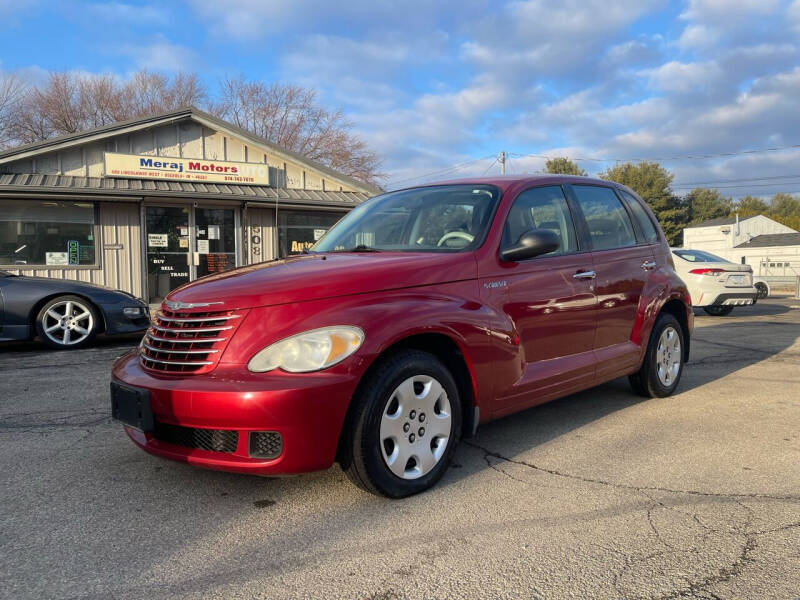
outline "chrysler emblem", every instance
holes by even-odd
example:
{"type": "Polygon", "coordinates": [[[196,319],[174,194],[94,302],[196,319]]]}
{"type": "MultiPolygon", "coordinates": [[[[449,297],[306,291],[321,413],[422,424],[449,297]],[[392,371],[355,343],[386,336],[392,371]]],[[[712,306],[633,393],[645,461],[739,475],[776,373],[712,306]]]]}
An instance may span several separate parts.
{"type": "Polygon", "coordinates": [[[178,310],[189,309],[194,308],[205,307],[215,305],[220,305],[224,303],[220,301],[216,302],[196,303],[183,303],[185,302],[166,300],[165,298],[165,303],[168,308],[173,311],[178,310]]]}

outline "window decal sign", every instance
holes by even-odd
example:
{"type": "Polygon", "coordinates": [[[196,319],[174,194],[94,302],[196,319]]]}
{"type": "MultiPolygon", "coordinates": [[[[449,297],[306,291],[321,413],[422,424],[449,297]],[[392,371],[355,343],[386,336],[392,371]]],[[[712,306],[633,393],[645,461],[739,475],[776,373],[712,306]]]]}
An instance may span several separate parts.
{"type": "Polygon", "coordinates": [[[164,248],[168,248],[168,234],[148,234],[148,247],[164,248]]]}
{"type": "Polygon", "coordinates": [[[125,154],[104,152],[105,177],[147,179],[217,183],[256,185],[269,185],[269,169],[266,164],[183,158],[125,154]]]}
{"type": "Polygon", "coordinates": [[[67,252],[46,252],[46,265],[51,266],[63,266],[69,264],[69,256],[67,252]]]}

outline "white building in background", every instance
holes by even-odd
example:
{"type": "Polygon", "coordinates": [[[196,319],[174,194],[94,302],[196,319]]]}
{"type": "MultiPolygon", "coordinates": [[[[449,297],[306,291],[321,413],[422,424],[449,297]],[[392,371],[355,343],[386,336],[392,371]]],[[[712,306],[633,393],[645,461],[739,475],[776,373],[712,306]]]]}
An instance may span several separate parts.
{"type": "Polygon", "coordinates": [[[683,230],[683,248],[708,251],[731,261],[750,265],[755,275],[766,276],[793,276],[800,275],[800,232],[762,215],[738,219],[736,216],[719,218],[692,225],[683,230]]]}

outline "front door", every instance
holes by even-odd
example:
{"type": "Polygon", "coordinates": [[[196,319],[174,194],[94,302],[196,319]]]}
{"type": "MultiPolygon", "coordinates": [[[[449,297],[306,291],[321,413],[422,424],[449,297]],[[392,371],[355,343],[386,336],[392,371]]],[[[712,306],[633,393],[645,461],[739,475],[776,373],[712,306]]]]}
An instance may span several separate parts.
{"type": "Polygon", "coordinates": [[[161,303],[164,297],[173,289],[190,281],[191,277],[190,230],[190,207],[173,207],[147,206],[145,210],[146,218],[146,229],[145,242],[147,250],[147,287],[150,304],[161,303]]]}
{"type": "Polygon", "coordinates": [[[591,275],[592,267],[591,253],[580,247],[572,215],[561,186],[542,186],[521,192],[510,209],[504,226],[502,247],[515,243],[524,232],[533,229],[551,229],[560,238],[560,248],[549,254],[513,263],[498,262],[493,272],[481,275],[483,288],[489,293],[504,295],[503,310],[513,323],[522,348],[523,362],[520,374],[509,374],[509,379],[497,392],[496,417],[591,385],[594,377],[595,360],[593,350],[596,304],[591,275]]]}
{"type": "Polygon", "coordinates": [[[233,209],[221,208],[197,208],[195,214],[195,241],[194,246],[196,254],[196,277],[202,277],[207,275],[232,269],[236,266],[236,240],[235,213],[233,209]]]}
{"type": "Polygon", "coordinates": [[[151,304],[159,304],[170,291],[197,278],[237,267],[236,236],[236,211],[230,208],[221,208],[162,206],[146,206],[145,211],[146,228],[145,239],[147,250],[147,281],[148,299],[151,304]]]}

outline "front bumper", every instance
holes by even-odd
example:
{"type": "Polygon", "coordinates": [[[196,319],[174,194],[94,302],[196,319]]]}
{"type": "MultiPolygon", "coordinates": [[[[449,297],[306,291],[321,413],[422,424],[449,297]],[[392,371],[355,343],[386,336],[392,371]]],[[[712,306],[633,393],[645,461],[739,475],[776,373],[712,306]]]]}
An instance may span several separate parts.
{"type": "Polygon", "coordinates": [[[149,307],[143,303],[129,302],[124,302],[113,304],[100,304],[99,306],[103,314],[105,325],[105,333],[111,335],[127,333],[132,333],[146,330],[150,323],[149,307]],[[141,314],[133,317],[126,315],[124,311],[127,308],[140,308],[141,314]]]}
{"type": "Polygon", "coordinates": [[[301,374],[278,373],[268,374],[255,374],[248,372],[245,365],[220,364],[209,374],[177,377],[153,376],[141,367],[136,351],[131,351],[114,364],[112,379],[127,385],[148,390],[150,394],[150,404],[156,423],[156,431],[147,433],[125,426],[128,436],[139,446],[152,454],[206,468],[262,475],[273,475],[298,473],[328,468],[334,462],[340,434],[350,400],[357,384],[355,375],[325,372],[301,374]],[[235,432],[234,440],[226,452],[179,445],[174,436],[158,438],[159,426],[180,426],[186,428],[235,432]],[[250,432],[278,432],[283,440],[279,457],[267,460],[251,456],[250,432]]]}

